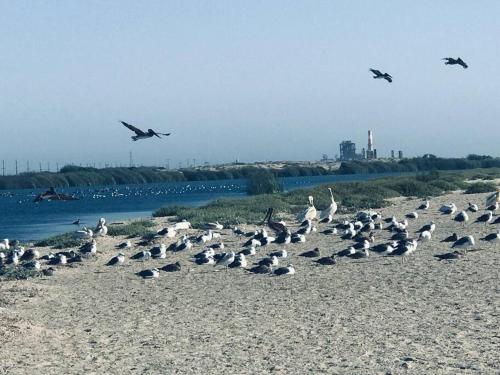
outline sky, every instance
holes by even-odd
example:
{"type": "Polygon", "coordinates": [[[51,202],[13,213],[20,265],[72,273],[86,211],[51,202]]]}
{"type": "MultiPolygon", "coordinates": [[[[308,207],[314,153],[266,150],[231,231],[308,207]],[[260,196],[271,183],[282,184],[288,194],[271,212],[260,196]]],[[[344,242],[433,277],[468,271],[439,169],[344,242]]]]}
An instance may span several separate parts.
{"type": "Polygon", "coordinates": [[[500,75],[497,68],[500,55],[500,1],[409,1],[332,1],[239,1],[235,0],[203,1],[20,1],[0,0],[0,157],[11,170],[16,159],[22,171],[30,160],[30,169],[71,163],[128,164],[130,151],[135,164],[185,166],[188,161],[217,163],[234,161],[295,160],[318,160],[323,155],[336,156],[341,140],[353,140],[359,149],[367,145],[367,130],[372,129],[379,156],[387,156],[393,148],[409,156],[431,153],[441,156],[463,156],[472,153],[500,156],[500,75]],[[139,127],[173,133],[169,138],[131,142],[131,133],[117,121],[124,120],[139,127]],[[469,69],[445,65],[441,58],[459,56],[469,64],[469,69]],[[394,83],[373,79],[369,67],[392,74],[394,83]]]}

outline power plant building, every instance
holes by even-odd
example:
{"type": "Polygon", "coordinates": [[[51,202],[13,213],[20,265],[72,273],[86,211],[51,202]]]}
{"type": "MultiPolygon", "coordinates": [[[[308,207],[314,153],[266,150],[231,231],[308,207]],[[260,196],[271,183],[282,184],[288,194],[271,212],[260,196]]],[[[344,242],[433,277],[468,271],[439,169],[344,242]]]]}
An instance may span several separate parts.
{"type": "Polygon", "coordinates": [[[340,155],[339,159],[342,161],[353,160],[358,159],[358,157],[356,153],[356,144],[349,140],[340,143],[340,155]]]}

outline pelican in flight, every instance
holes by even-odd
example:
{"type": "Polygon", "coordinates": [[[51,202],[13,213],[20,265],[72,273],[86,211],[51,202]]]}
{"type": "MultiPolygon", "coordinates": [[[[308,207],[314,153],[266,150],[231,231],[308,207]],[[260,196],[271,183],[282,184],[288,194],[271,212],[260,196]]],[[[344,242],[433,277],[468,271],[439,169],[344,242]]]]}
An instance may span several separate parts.
{"type": "Polygon", "coordinates": [[[138,128],[134,126],[123,121],[120,121],[123,125],[135,133],[136,135],[131,137],[133,141],[137,141],[137,140],[150,138],[154,136],[161,138],[160,135],[168,136],[172,133],[158,133],[151,129],[149,129],[145,132],[138,128]]]}
{"type": "Polygon", "coordinates": [[[445,60],[446,60],[445,65],[461,65],[464,69],[468,68],[468,65],[459,57],[456,59],[449,57],[445,58],[442,59],[445,60]]]}
{"type": "Polygon", "coordinates": [[[378,70],[374,69],[370,69],[370,71],[374,74],[373,78],[376,79],[384,79],[388,81],[390,84],[392,81],[392,76],[387,73],[383,73],[378,70]]]}

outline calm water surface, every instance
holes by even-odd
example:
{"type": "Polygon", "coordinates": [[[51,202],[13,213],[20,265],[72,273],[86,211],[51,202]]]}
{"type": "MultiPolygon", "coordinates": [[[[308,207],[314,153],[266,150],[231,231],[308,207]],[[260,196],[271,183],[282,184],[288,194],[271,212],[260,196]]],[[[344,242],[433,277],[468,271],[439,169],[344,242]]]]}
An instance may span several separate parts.
{"type": "MultiPolygon", "coordinates": [[[[32,190],[16,190],[10,191],[0,190],[0,238],[18,239],[23,241],[36,240],[77,229],[78,227],[70,223],[79,218],[82,225],[95,226],[99,217],[105,217],[109,223],[140,217],[150,217],[153,211],[162,206],[169,205],[200,206],[220,197],[245,197],[246,180],[218,180],[216,181],[179,182],[147,184],[92,187],[81,187],[58,189],[59,193],[74,194],[81,199],[74,201],[58,201],[34,203],[33,198],[44,189],[32,190]]],[[[350,181],[359,181],[398,174],[364,174],[338,176],[334,175],[302,177],[281,178],[285,191],[333,182],[350,181]]]]}

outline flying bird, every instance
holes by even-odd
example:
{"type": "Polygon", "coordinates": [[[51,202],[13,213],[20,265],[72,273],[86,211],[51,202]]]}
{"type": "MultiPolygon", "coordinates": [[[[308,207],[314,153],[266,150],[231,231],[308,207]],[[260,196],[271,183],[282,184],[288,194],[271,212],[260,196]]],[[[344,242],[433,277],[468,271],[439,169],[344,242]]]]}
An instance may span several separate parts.
{"type": "Polygon", "coordinates": [[[120,121],[123,125],[135,133],[136,135],[131,137],[133,141],[137,141],[137,140],[150,138],[154,136],[161,138],[160,135],[167,136],[168,136],[172,133],[158,133],[151,129],[149,129],[145,132],[138,128],[134,126],[123,121],[120,121]]]}
{"type": "Polygon", "coordinates": [[[445,58],[442,59],[445,60],[446,60],[445,65],[461,65],[464,69],[468,68],[468,65],[459,57],[456,59],[449,57],[445,58]]]}
{"type": "Polygon", "coordinates": [[[388,81],[390,84],[392,81],[392,76],[387,73],[382,73],[378,70],[374,69],[370,69],[370,71],[374,74],[373,78],[376,79],[384,79],[388,81]]]}

